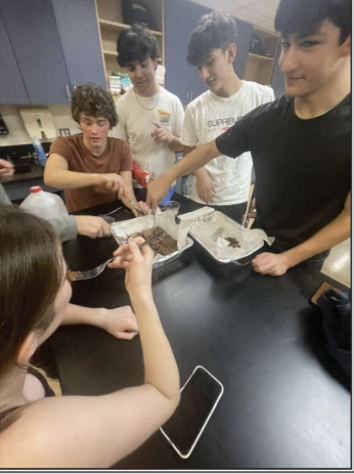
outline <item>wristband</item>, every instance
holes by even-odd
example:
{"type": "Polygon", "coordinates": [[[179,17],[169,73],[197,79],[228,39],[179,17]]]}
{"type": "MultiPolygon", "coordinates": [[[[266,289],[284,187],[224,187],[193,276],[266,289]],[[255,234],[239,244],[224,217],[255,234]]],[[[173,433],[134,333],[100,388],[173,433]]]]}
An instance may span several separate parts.
{"type": "Polygon", "coordinates": [[[169,139],[168,144],[171,144],[174,138],[172,134],[169,132],[170,134],[170,141],[169,139]]]}

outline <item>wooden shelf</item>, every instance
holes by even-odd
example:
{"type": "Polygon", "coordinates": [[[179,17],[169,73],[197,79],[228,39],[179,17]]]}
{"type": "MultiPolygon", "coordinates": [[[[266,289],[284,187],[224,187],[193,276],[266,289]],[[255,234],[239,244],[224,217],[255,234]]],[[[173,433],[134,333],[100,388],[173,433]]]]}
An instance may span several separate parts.
{"type": "MultiPolygon", "coordinates": [[[[123,24],[123,23],[108,21],[110,20],[99,19],[99,24],[113,29],[116,30],[127,28],[130,28],[131,26],[132,25],[123,24]]],[[[161,32],[150,30],[154,35],[158,36],[162,36],[162,32],[161,32]]]]}
{"type": "Polygon", "coordinates": [[[117,52],[105,50],[103,50],[103,54],[106,55],[113,56],[117,57],[117,52]]]}
{"type": "Polygon", "coordinates": [[[255,59],[259,60],[270,61],[274,62],[274,58],[266,56],[259,55],[252,53],[248,53],[248,57],[251,59],[255,59]]]}

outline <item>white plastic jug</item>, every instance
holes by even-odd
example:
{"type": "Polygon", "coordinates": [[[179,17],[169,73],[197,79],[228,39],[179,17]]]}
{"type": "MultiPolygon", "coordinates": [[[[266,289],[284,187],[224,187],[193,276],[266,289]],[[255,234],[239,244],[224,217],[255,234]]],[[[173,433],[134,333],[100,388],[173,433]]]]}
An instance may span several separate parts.
{"type": "Polygon", "coordinates": [[[63,201],[58,195],[52,193],[44,192],[40,186],[35,186],[30,188],[31,194],[21,203],[20,208],[45,219],[58,218],[64,215],[69,215],[63,201]]]}

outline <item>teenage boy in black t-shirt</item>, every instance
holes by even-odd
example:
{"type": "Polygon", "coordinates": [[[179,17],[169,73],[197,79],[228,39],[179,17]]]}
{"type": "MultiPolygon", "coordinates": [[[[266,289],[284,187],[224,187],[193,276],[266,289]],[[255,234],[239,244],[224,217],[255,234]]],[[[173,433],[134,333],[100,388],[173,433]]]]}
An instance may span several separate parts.
{"type": "Polygon", "coordinates": [[[220,154],[234,157],[251,150],[256,176],[257,219],[255,225],[264,229],[268,235],[276,238],[272,253],[260,253],[252,262],[256,272],[278,276],[284,274],[289,268],[309,259],[322,262],[327,255],[329,249],[350,237],[351,136],[350,56],[351,52],[351,11],[350,0],[280,0],[274,27],[282,35],[282,54],[279,62],[285,77],[286,94],[270,104],[261,106],[247,115],[214,141],[199,147],[149,186],[147,203],[154,209],[159,201],[166,193],[172,181],[201,167],[220,154]]]}

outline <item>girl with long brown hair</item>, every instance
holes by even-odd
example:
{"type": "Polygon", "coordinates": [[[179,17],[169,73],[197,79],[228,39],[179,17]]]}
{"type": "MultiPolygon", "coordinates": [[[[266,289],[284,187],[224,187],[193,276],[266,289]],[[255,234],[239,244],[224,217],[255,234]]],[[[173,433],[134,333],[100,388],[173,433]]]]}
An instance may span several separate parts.
{"type": "Polygon", "coordinates": [[[58,238],[49,223],[37,217],[23,212],[12,206],[0,206],[0,405],[0,464],[2,468],[100,468],[109,467],[138,447],[171,416],[179,401],[179,374],[172,351],[162,328],[152,295],[151,278],[153,251],[146,246],[139,249],[135,241],[130,241],[115,254],[127,249],[131,252],[123,258],[118,256],[115,264],[126,270],[126,285],[138,322],[145,363],[145,380],[143,385],[96,397],[69,396],[57,397],[45,397],[46,388],[27,372],[28,361],[39,345],[44,341],[63,323],[84,322],[80,307],[69,304],[71,296],[71,286],[66,278],[67,270],[58,238]]]}

